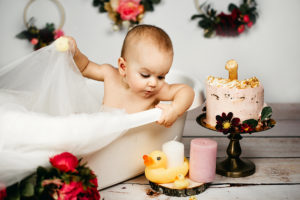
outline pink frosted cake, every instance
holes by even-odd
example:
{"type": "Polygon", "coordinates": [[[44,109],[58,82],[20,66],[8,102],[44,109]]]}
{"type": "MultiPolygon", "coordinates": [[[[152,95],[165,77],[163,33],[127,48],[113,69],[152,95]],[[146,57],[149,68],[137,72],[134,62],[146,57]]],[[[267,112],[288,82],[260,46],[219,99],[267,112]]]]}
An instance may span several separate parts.
{"type": "MultiPolygon", "coordinates": [[[[222,114],[223,112],[227,114],[227,113],[232,112],[234,117],[238,118],[242,121],[249,119],[254,119],[258,120],[264,105],[264,89],[262,85],[256,77],[254,77],[241,81],[237,80],[237,74],[235,79],[231,78],[231,79],[218,78],[210,76],[207,78],[206,85],[206,123],[214,128],[216,124],[216,116],[222,114]]],[[[236,68],[237,71],[237,65],[236,68]]]]}

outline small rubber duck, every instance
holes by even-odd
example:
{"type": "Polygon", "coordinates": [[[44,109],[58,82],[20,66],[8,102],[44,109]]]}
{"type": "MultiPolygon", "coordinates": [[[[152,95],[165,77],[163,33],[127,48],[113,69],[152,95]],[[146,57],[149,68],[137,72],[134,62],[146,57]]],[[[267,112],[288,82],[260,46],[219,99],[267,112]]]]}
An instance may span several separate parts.
{"type": "Polygon", "coordinates": [[[173,184],[174,188],[177,189],[183,189],[188,187],[189,185],[189,181],[186,179],[185,178],[182,174],[178,174],[175,179],[176,179],[173,184]]]}
{"type": "Polygon", "coordinates": [[[179,175],[183,177],[185,177],[188,172],[189,168],[189,164],[187,159],[185,158],[184,157],[184,162],[181,166],[175,167],[167,168],[167,157],[165,153],[161,151],[154,151],[148,155],[143,155],[144,163],[146,166],[145,171],[145,175],[148,180],[152,182],[160,184],[167,183],[171,183],[175,181],[177,176],[179,175]]]}

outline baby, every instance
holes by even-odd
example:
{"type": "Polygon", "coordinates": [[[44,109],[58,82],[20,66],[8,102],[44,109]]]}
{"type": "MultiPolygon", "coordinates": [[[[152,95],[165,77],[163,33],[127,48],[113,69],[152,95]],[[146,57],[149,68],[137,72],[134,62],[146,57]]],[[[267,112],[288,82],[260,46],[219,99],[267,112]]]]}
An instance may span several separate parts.
{"type": "Polygon", "coordinates": [[[165,78],[171,67],[173,59],[173,50],[172,43],[168,35],[160,28],[150,25],[138,25],[131,29],[127,34],[124,40],[120,58],[118,60],[118,69],[108,64],[104,64],[100,65],[88,60],[86,56],[80,52],[73,38],[67,37],[73,47],[74,60],[80,71],[85,77],[100,81],[104,81],[104,95],[103,104],[110,107],[125,109],[126,113],[133,113],[143,111],[151,108],[158,107],[163,111],[158,123],[167,127],[171,126],[179,116],[183,114],[192,104],[194,97],[194,92],[192,88],[183,84],[169,84],[165,82],[165,78]],[[173,101],[169,104],[163,103],[159,101],[173,101]]]}

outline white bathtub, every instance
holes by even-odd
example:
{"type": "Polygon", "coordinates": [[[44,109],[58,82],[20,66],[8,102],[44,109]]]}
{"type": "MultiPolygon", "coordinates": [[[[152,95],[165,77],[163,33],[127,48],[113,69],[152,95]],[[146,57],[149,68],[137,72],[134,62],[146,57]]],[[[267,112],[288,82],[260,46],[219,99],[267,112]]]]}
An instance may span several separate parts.
{"type": "MultiPolygon", "coordinates": [[[[98,177],[99,189],[102,189],[121,182],[136,176],[144,172],[143,155],[162,148],[162,144],[167,141],[172,140],[177,136],[177,140],[181,140],[186,117],[187,113],[184,113],[169,129],[155,123],[152,123],[130,129],[121,137],[111,143],[107,146],[96,152],[85,157],[84,160],[88,161],[88,164],[98,177]]],[[[203,86],[196,79],[189,76],[180,71],[176,71],[172,70],[167,76],[167,83],[184,83],[189,85],[195,89],[195,98],[193,104],[189,110],[196,108],[203,103],[203,86]]],[[[99,87],[92,83],[94,89],[99,91],[99,87]]]]}

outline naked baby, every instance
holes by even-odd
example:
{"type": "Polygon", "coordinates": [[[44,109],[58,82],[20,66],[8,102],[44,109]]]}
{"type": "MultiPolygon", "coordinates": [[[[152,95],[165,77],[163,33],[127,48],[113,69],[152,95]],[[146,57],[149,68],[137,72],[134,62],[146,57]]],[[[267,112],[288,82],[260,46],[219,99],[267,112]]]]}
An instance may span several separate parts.
{"type": "Polygon", "coordinates": [[[124,40],[121,55],[118,60],[118,69],[109,64],[97,64],[89,60],[77,47],[75,40],[71,37],[67,37],[71,44],[75,62],[83,76],[96,80],[104,82],[104,94],[103,105],[110,107],[123,109],[128,113],[133,113],[143,111],[151,108],[158,107],[163,111],[158,123],[167,127],[171,126],[176,120],[180,116],[191,106],[194,98],[194,92],[192,88],[184,84],[169,84],[165,82],[165,78],[171,67],[173,59],[173,48],[172,43],[168,35],[160,28],[150,25],[138,25],[131,29],[127,34],[124,40]],[[162,101],[171,101],[171,104],[163,103],[159,103],[162,101]]]}

